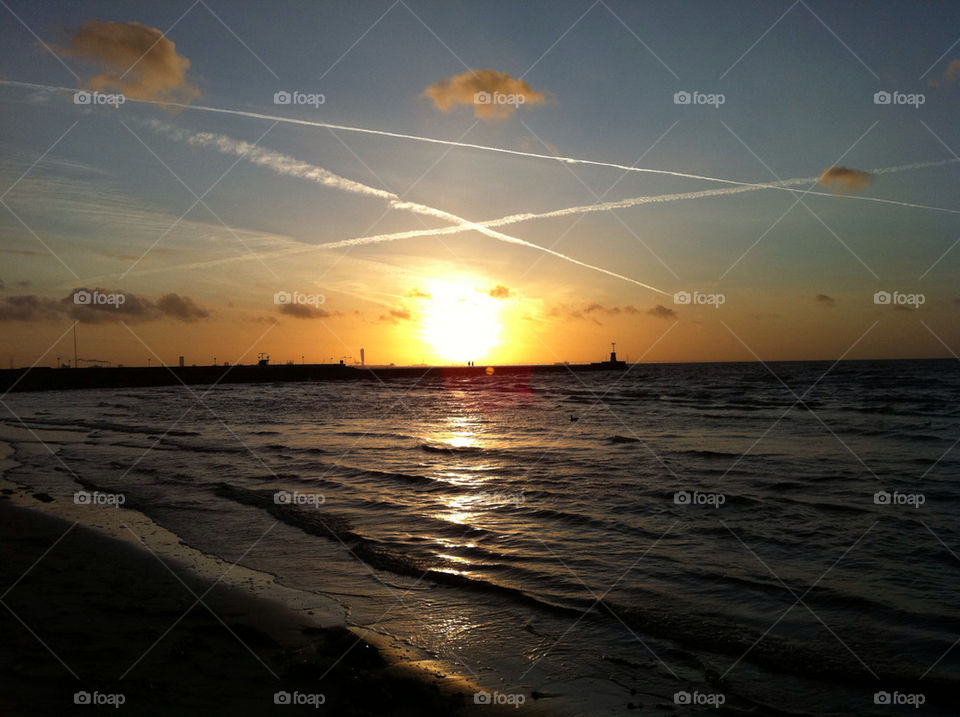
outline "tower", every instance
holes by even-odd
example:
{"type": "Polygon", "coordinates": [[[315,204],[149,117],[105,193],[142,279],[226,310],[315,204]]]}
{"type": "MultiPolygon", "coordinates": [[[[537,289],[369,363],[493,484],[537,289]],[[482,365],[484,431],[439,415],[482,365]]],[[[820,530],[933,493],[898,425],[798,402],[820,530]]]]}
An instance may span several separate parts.
{"type": "Polygon", "coordinates": [[[610,363],[615,363],[617,362],[617,358],[615,350],[615,346],[616,344],[615,342],[611,342],[612,349],[610,355],[610,363]]]}
{"type": "Polygon", "coordinates": [[[362,368],[365,364],[365,352],[364,348],[360,348],[360,361],[362,368]]]}

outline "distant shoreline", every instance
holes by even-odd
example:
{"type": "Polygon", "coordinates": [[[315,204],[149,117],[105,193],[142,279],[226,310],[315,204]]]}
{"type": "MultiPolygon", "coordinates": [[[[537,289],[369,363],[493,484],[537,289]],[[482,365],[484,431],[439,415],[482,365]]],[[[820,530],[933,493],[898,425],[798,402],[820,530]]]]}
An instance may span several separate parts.
{"type": "Polygon", "coordinates": [[[473,366],[404,366],[366,367],[337,364],[300,364],[212,366],[105,367],[61,368],[42,367],[0,370],[0,393],[9,392],[169,386],[182,384],[196,385],[255,383],[377,380],[408,377],[471,377],[576,371],[614,371],[620,373],[629,367],[624,363],[599,362],[594,364],[483,365],[473,366]]]}
{"type": "MultiPolygon", "coordinates": [[[[604,361],[591,363],[520,364],[510,365],[484,364],[473,366],[458,365],[442,366],[364,366],[340,364],[272,364],[264,366],[245,364],[241,365],[96,367],[70,368],[32,367],[0,370],[0,393],[89,389],[132,388],[191,385],[380,380],[400,378],[454,378],[515,376],[536,374],[598,372],[616,378],[638,365],[633,363],[604,361]]],[[[831,364],[836,362],[824,360],[724,362],[644,363],[643,366],[691,366],[724,363],[733,365],[746,363],[780,365],[784,364],[815,363],[831,364]]],[[[899,358],[895,359],[866,359],[844,360],[844,364],[903,362],[942,362],[956,360],[951,358],[899,358]]]]}

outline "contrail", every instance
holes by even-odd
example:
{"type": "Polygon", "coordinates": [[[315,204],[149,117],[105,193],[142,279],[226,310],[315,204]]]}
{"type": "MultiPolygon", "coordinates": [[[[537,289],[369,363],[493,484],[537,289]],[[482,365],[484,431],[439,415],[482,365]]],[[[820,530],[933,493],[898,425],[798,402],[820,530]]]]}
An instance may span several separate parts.
{"type": "MultiPolygon", "coordinates": [[[[615,201],[570,207],[539,213],[520,213],[484,221],[474,222],[433,207],[403,200],[396,194],[341,177],[323,168],[300,161],[290,156],[223,135],[206,132],[192,132],[155,120],[147,120],[147,126],[174,139],[246,159],[254,164],[268,168],[277,173],[309,180],[340,190],[387,200],[392,208],[451,222],[451,226],[364,236],[278,252],[265,256],[269,258],[299,254],[319,250],[329,250],[374,244],[412,238],[448,236],[469,231],[476,231],[497,240],[534,248],[570,262],[644,287],[660,293],[667,293],[649,285],[530,242],[493,230],[514,223],[629,207],[743,193],[769,188],[779,188],[796,193],[792,187],[815,184],[819,177],[799,177],[771,183],[754,183],[737,186],[670,194],[640,196],[615,201]]],[[[871,170],[870,174],[886,174],[948,164],[956,160],[937,160],[871,170]]],[[[955,213],[960,211],[869,197],[847,196],[852,199],[863,199],[902,206],[926,208],[955,213]]],[[[239,260],[230,258],[201,263],[205,266],[239,260]]],[[[814,195],[837,197],[832,193],[809,191],[814,195]]]]}
{"type": "Polygon", "coordinates": [[[497,240],[539,250],[569,262],[634,284],[664,295],[669,295],[664,290],[528,241],[506,234],[448,212],[422,204],[403,200],[396,194],[341,177],[323,168],[300,161],[290,156],[223,135],[206,132],[194,133],[153,120],[146,124],[153,129],[175,139],[243,158],[255,164],[266,167],[278,174],[306,179],[346,192],[385,199],[391,208],[452,222],[460,231],[476,231],[497,240]]]}
{"type": "MultiPolygon", "coordinates": [[[[775,185],[754,185],[658,195],[648,195],[607,202],[576,206],[539,213],[521,213],[475,223],[482,227],[500,227],[521,222],[595,212],[600,212],[643,205],[737,194],[769,188],[786,188],[812,184],[818,181],[818,176],[781,180],[775,185]]],[[[416,230],[360,237],[315,245],[309,249],[335,249],[411,238],[457,234],[472,229],[463,225],[458,225],[434,229],[416,230]]],[[[870,174],[883,174],[920,169],[956,162],[952,159],[918,163],[872,170],[870,174]]],[[[956,214],[960,214],[960,210],[956,210],[879,198],[841,195],[847,198],[865,200],[907,207],[929,209],[956,214]]],[[[833,197],[841,196],[832,193],[811,191],[804,194],[833,197]]]]}
{"type": "MultiPolygon", "coordinates": [[[[653,174],[720,183],[759,189],[770,189],[793,192],[791,188],[780,182],[766,183],[755,183],[661,169],[638,167],[609,162],[544,154],[499,147],[434,138],[382,130],[320,122],[247,111],[153,100],[126,98],[130,102],[251,118],[283,123],[371,135],[499,153],[529,158],[549,160],[561,163],[587,165],[616,169],[626,172],[653,174]]],[[[52,91],[76,92],[78,89],[7,80],[0,80],[0,84],[52,91]]],[[[931,167],[960,161],[955,159],[909,165],[909,168],[931,167]]],[[[849,196],[845,198],[894,203],[894,200],[882,200],[866,197],[849,196]]],[[[802,180],[796,180],[799,184],[818,181],[817,176],[802,180]]],[[[904,203],[904,205],[916,208],[936,208],[904,203]]],[[[821,193],[826,196],[837,196],[827,193],[821,193]]],[[[896,167],[887,171],[898,171],[896,167]]]]}
{"type": "MultiPolygon", "coordinates": [[[[396,195],[337,176],[322,168],[307,165],[291,157],[247,146],[251,161],[284,173],[308,179],[347,191],[353,191],[386,199],[396,208],[452,221],[455,225],[445,228],[357,238],[313,246],[308,249],[330,249],[421,236],[437,236],[474,230],[496,239],[537,249],[568,261],[627,281],[663,294],[667,292],[600,267],[588,264],[536,244],[495,231],[490,228],[533,219],[553,217],[655,203],[723,195],[765,189],[795,192],[794,186],[817,183],[818,176],[763,183],[748,182],[661,169],[644,168],[594,160],[550,155],[381,130],[319,122],[253,112],[161,101],[127,98],[131,102],[252,118],[284,123],[381,136],[567,163],[613,168],[626,172],[646,173],[727,184],[735,187],[667,195],[656,195],[563,209],[539,214],[519,214],[478,223],[423,205],[401,201],[396,195]]],[[[221,138],[228,143],[240,141],[207,133],[197,133],[197,137],[208,135],[196,141],[228,153],[243,155],[240,145],[220,147],[221,138]]],[[[838,195],[844,198],[955,213],[960,211],[892,200],[852,195],[838,195]]],[[[960,160],[948,159],[880,169],[871,174],[881,174],[946,165],[960,160]]],[[[0,79],[0,84],[74,93],[77,89],[0,79]]],[[[832,193],[807,191],[806,194],[838,197],[832,193]]]]}

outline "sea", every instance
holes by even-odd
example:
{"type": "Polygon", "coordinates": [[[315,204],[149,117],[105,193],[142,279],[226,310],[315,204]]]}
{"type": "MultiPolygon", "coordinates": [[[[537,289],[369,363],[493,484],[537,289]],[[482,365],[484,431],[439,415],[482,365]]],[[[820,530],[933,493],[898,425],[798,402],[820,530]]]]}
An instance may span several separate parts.
{"type": "Polygon", "coordinates": [[[136,510],[204,553],[274,576],[283,586],[335,599],[347,623],[396,647],[410,659],[471,680],[484,690],[475,698],[526,709],[535,705],[563,715],[736,713],[765,714],[955,714],[960,671],[960,361],[927,360],[630,365],[627,370],[495,372],[490,376],[430,375],[338,382],[164,387],[9,394],[0,424],[0,439],[13,447],[16,464],[5,477],[60,501],[124,499],[120,511],[136,510]]]}

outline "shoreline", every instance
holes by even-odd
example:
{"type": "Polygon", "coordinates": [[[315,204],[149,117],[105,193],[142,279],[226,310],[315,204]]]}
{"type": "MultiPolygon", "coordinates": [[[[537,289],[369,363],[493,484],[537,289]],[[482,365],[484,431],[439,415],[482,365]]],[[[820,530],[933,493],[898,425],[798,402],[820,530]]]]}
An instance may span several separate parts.
{"type": "MultiPolygon", "coordinates": [[[[0,576],[5,593],[0,611],[0,626],[6,638],[0,652],[0,668],[8,677],[0,688],[0,710],[4,714],[72,714],[78,691],[98,700],[120,699],[139,714],[290,714],[290,704],[275,704],[275,699],[308,700],[301,708],[347,715],[461,715],[548,714],[529,700],[522,710],[474,704],[475,684],[441,670],[429,660],[410,660],[368,631],[348,626],[335,600],[283,587],[262,573],[230,565],[189,547],[136,511],[109,507],[97,510],[122,512],[122,526],[103,519],[75,524],[69,508],[90,511],[72,504],[52,509],[44,496],[0,477],[0,576]],[[129,538],[115,533],[126,528],[129,538]]],[[[0,449],[0,471],[11,464],[9,455],[0,449]]]]}
{"type": "Polygon", "coordinates": [[[562,372],[626,371],[629,367],[624,361],[588,363],[571,363],[518,365],[442,366],[365,366],[337,364],[215,365],[200,366],[112,367],[53,368],[39,367],[0,370],[0,393],[92,389],[160,387],[164,386],[343,381],[380,381],[398,378],[456,378],[479,377],[495,379],[499,376],[512,376],[562,372]]]}
{"type": "MultiPolygon", "coordinates": [[[[477,378],[492,381],[505,377],[517,379],[537,375],[564,373],[599,373],[615,380],[639,366],[647,367],[712,365],[708,362],[667,363],[629,362],[618,360],[606,360],[590,363],[558,362],[550,364],[421,365],[403,366],[385,365],[307,364],[230,365],[142,366],[93,366],[80,368],[39,366],[19,368],[0,369],[0,393],[160,387],[166,386],[308,382],[374,381],[381,382],[392,379],[413,378],[420,380],[426,378],[456,379],[477,378]]],[[[953,360],[942,358],[916,359],[850,359],[843,363],[881,363],[901,361],[947,362],[953,360]]],[[[815,359],[796,361],[779,360],[764,362],[769,365],[801,363],[832,363],[815,359]]],[[[733,361],[729,365],[762,363],[733,361]]]]}

